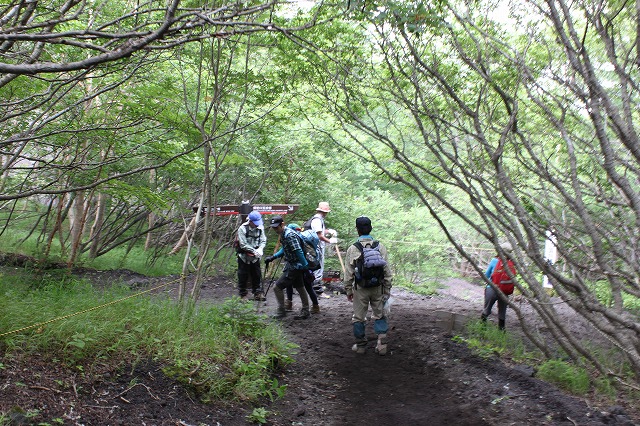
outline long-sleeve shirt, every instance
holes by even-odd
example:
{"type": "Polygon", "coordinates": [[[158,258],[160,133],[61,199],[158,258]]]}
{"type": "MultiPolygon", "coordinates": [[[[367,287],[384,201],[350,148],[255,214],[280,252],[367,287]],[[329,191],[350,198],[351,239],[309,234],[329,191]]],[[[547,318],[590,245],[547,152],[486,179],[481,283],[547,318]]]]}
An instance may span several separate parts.
{"type": "MultiPolygon", "coordinates": [[[[495,256],[490,262],[488,265],[487,269],[485,272],[485,276],[490,280],[491,280],[491,276],[493,273],[498,263],[499,259],[495,256]]],[[[491,287],[488,283],[486,287],[491,287]]]]}
{"type": "Polygon", "coordinates": [[[294,269],[298,270],[307,268],[308,264],[301,246],[301,237],[298,236],[295,231],[289,228],[285,228],[283,233],[281,234],[280,239],[282,247],[273,257],[280,257],[284,256],[286,262],[285,269],[294,269]]]}
{"type": "Polygon", "coordinates": [[[238,256],[246,263],[252,263],[259,261],[260,257],[259,253],[262,253],[267,241],[266,235],[262,227],[251,227],[247,221],[239,227],[237,233],[239,246],[241,251],[238,256]]]}

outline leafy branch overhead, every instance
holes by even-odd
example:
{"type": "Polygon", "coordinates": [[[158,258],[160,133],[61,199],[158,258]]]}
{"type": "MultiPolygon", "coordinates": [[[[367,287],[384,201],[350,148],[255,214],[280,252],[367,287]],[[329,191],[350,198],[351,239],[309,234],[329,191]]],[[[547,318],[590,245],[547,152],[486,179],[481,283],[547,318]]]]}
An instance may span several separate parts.
{"type": "MultiPolygon", "coordinates": [[[[141,4],[124,1],[108,1],[92,9],[82,0],[58,1],[56,9],[37,1],[25,3],[17,0],[3,6],[0,18],[0,53],[4,59],[0,63],[0,73],[15,75],[76,71],[119,60],[137,53],[172,49],[179,45],[211,38],[224,38],[236,35],[267,31],[280,32],[298,31],[313,25],[313,19],[296,27],[281,26],[285,21],[278,17],[282,2],[272,1],[252,4],[251,2],[206,3],[172,0],[168,3],[158,0],[152,0],[141,4]]],[[[6,76],[0,81],[0,88],[8,81],[10,77],[6,76]]]]}

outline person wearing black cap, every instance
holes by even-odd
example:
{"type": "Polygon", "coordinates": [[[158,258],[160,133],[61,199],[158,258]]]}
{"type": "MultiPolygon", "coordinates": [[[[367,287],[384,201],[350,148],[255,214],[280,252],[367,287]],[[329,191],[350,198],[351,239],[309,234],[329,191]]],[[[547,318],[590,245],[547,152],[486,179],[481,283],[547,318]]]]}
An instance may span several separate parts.
{"type": "Polygon", "coordinates": [[[392,285],[392,274],[390,266],[387,261],[387,249],[370,235],[372,227],[369,217],[361,216],[356,219],[356,228],[359,236],[358,240],[347,249],[346,258],[344,283],[348,300],[353,303],[353,314],[352,318],[353,332],[356,342],[352,348],[357,354],[365,354],[367,347],[367,339],[365,334],[366,316],[370,305],[374,322],[374,331],[378,337],[375,352],[384,356],[387,352],[387,341],[388,323],[384,311],[384,304],[389,298],[392,285]],[[370,264],[372,270],[377,269],[379,276],[374,278],[364,278],[363,273],[363,264],[370,264]]]}
{"type": "Polygon", "coordinates": [[[263,256],[263,251],[267,241],[260,212],[256,211],[251,211],[248,215],[246,221],[237,229],[238,251],[238,289],[240,298],[244,299],[248,293],[248,284],[251,283],[254,300],[265,300],[263,295],[261,271],[259,259],[263,256]]]}
{"type": "Polygon", "coordinates": [[[301,247],[301,239],[294,230],[287,227],[286,226],[282,217],[277,215],[271,219],[270,226],[280,237],[281,249],[273,255],[265,258],[265,263],[267,265],[275,259],[283,256],[285,260],[285,266],[282,274],[275,284],[274,291],[278,305],[277,310],[273,318],[279,319],[286,317],[286,312],[284,302],[284,289],[290,286],[296,289],[300,297],[302,305],[300,313],[293,318],[296,319],[304,319],[309,318],[310,314],[309,309],[309,300],[304,287],[304,274],[308,269],[308,262],[301,247]]]}

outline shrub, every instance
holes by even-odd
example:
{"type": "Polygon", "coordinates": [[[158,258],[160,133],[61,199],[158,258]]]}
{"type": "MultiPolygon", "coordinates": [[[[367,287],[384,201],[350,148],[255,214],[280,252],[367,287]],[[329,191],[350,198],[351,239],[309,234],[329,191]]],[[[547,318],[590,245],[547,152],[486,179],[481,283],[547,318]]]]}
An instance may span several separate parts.
{"type": "Polygon", "coordinates": [[[589,375],[585,369],[560,360],[548,360],[541,365],[538,370],[537,376],[542,379],[548,382],[553,383],[562,388],[576,395],[584,395],[589,391],[590,385],[589,375]]]}

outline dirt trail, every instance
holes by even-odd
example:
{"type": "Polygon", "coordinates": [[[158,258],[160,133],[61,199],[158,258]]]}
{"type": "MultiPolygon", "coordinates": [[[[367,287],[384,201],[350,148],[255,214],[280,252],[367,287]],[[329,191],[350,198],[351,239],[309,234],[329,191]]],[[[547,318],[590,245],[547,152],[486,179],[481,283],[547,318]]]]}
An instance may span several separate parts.
{"type": "MultiPolygon", "coordinates": [[[[585,401],[566,395],[552,386],[532,377],[532,369],[525,366],[508,366],[496,358],[485,360],[473,355],[466,347],[453,341],[449,332],[438,325],[436,311],[443,310],[477,317],[482,301],[482,287],[462,280],[450,280],[439,297],[425,297],[395,289],[389,336],[390,353],[383,357],[375,354],[371,323],[366,326],[371,343],[366,354],[360,356],[352,351],[351,306],[344,295],[326,294],[321,299],[321,312],[306,320],[294,320],[291,314],[281,322],[288,335],[300,347],[295,361],[277,379],[289,388],[284,398],[272,403],[268,399],[259,404],[269,410],[267,424],[276,426],[295,425],[374,425],[410,426],[421,425],[633,425],[631,418],[622,407],[589,407],[585,401]]],[[[60,420],[66,425],[211,425],[234,426],[249,425],[247,418],[253,407],[240,405],[200,404],[183,387],[162,374],[160,365],[152,362],[138,365],[129,371],[96,371],[81,375],[32,358],[5,362],[0,372],[0,411],[6,412],[16,405],[24,410],[38,409],[40,421],[60,420]]],[[[220,301],[235,294],[232,281],[212,278],[202,289],[202,299],[220,301]]],[[[87,276],[102,283],[125,280],[138,287],[156,285],[160,279],[147,279],[132,273],[95,273],[87,276]]],[[[268,315],[275,310],[274,294],[269,294],[267,302],[258,309],[268,315]]],[[[38,424],[17,413],[15,424],[38,424]]],[[[507,321],[508,332],[518,332],[513,317],[507,321]]],[[[299,307],[299,298],[294,294],[294,306],[299,307]]]]}
{"type": "Polygon", "coordinates": [[[447,310],[476,317],[481,308],[482,287],[457,280],[444,290],[445,296],[432,298],[419,296],[401,291],[395,291],[389,336],[391,353],[381,358],[372,351],[375,342],[369,323],[370,347],[364,356],[351,351],[350,305],[342,295],[323,300],[323,312],[305,323],[288,318],[283,321],[287,331],[300,346],[297,364],[291,367],[286,379],[290,386],[287,397],[270,408],[279,414],[272,424],[277,425],[303,424],[308,425],[489,425],[507,424],[530,425],[562,425],[633,424],[628,418],[590,409],[584,401],[566,395],[551,386],[532,377],[532,369],[525,366],[507,367],[498,359],[484,360],[471,354],[467,348],[452,341],[449,333],[437,325],[436,310],[447,310]]]}

